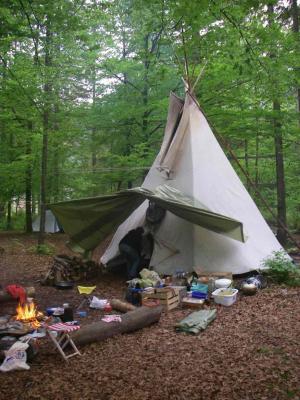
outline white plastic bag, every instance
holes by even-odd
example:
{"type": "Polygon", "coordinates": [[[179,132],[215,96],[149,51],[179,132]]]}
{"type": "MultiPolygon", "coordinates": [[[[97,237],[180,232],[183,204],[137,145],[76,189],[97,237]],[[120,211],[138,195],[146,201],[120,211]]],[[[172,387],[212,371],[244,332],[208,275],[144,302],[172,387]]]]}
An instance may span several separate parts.
{"type": "Polygon", "coordinates": [[[106,299],[100,299],[95,296],[93,296],[92,301],[90,303],[90,308],[100,309],[104,309],[108,303],[108,300],[106,299]]]}
{"type": "Polygon", "coordinates": [[[26,363],[27,359],[27,355],[26,350],[29,346],[28,343],[23,343],[19,341],[16,341],[5,353],[6,356],[1,366],[0,367],[0,371],[5,372],[11,371],[14,370],[26,370],[30,369],[30,366],[26,363]]]}

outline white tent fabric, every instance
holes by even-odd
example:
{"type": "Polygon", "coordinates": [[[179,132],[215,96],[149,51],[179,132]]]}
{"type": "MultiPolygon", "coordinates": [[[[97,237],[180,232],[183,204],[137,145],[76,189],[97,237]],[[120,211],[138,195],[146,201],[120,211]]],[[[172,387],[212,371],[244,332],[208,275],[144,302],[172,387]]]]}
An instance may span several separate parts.
{"type": "MultiPolygon", "coordinates": [[[[45,233],[55,233],[60,231],[57,221],[54,215],[51,210],[46,210],[45,233]]],[[[40,216],[38,216],[34,221],[32,224],[33,233],[34,232],[39,232],[40,228],[40,216]]]]}
{"type": "MultiPolygon", "coordinates": [[[[168,212],[154,236],[155,246],[150,264],[159,273],[170,274],[179,269],[190,271],[195,267],[200,267],[205,271],[230,271],[236,275],[260,268],[263,259],[271,255],[273,251],[283,250],[281,246],[277,240],[223,152],[198,105],[192,96],[187,93],[184,104],[179,98],[171,94],[167,124],[161,149],[159,153],[143,183],[142,187],[153,190],[160,185],[167,184],[196,199],[208,210],[242,221],[247,237],[246,243],[242,243],[188,222],[168,212]]],[[[118,253],[118,244],[128,231],[144,224],[148,201],[145,201],[124,223],[120,225],[101,260],[104,265],[118,253]]]]}

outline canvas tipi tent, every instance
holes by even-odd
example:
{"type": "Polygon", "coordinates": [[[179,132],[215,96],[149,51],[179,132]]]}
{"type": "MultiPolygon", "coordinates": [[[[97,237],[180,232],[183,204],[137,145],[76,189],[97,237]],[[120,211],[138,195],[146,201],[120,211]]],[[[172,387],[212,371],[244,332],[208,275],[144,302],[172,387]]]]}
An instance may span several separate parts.
{"type": "MultiPolygon", "coordinates": [[[[191,270],[197,265],[208,271],[231,271],[235,274],[244,273],[261,267],[261,261],[275,251],[283,250],[281,246],[277,240],[223,152],[199,106],[193,97],[187,92],[184,102],[175,95],[171,94],[167,123],[161,149],[142,185],[143,188],[152,190],[166,183],[170,186],[195,199],[206,209],[242,222],[247,239],[244,243],[194,224],[167,211],[166,215],[159,228],[155,233],[155,245],[150,264],[160,273],[170,274],[177,269],[191,270]]],[[[105,264],[118,253],[118,243],[130,229],[144,224],[148,202],[144,201],[118,228],[108,248],[100,260],[105,264]]]]}
{"type": "MultiPolygon", "coordinates": [[[[54,215],[51,210],[46,210],[45,228],[45,232],[48,233],[55,233],[60,231],[60,229],[57,221],[54,215]]],[[[36,216],[38,217],[33,221],[32,226],[33,232],[39,232],[40,228],[40,216],[36,216]]]]}
{"type": "Polygon", "coordinates": [[[168,211],[154,234],[154,249],[150,263],[159,273],[170,274],[179,269],[190,271],[195,267],[200,267],[206,271],[229,271],[235,274],[240,274],[259,268],[263,259],[282,248],[256,206],[223,152],[198,104],[192,95],[187,93],[184,101],[171,93],[167,123],[161,149],[141,187],[109,195],[54,204],[49,206],[65,230],[70,235],[72,247],[78,251],[88,251],[93,249],[109,234],[118,227],[107,249],[100,260],[105,265],[118,254],[118,244],[128,231],[136,227],[144,225],[146,212],[150,199],[168,211]]]}

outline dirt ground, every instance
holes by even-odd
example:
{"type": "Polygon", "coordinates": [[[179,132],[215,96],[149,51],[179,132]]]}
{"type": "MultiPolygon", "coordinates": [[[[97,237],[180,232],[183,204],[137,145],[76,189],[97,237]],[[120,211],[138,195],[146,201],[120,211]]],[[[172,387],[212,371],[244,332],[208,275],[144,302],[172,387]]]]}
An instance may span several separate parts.
{"type": "MultiPolygon", "coordinates": [[[[66,364],[45,339],[41,340],[39,353],[30,365],[30,370],[0,374],[0,400],[5,399],[86,400],[151,400],[171,399],[208,400],[255,400],[300,399],[300,349],[299,345],[300,329],[300,289],[273,286],[260,291],[257,295],[249,297],[239,296],[237,301],[232,307],[212,306],[217,308],[217,319],[197,337],[175,332],[174,324],[192,311],[177,309],[163,315],[158,323],[133,333],[115,337],[101,343],[95,343],[81,348],[82,357],[75,357],[66,364]]],[[[36,242],[35,235],[0,234],[0,245],[4,250],[0,256],[0,283],[3,287],[13,283],[36,287],[36,298],[40,311],[49,306],[70,302],[76,308],[81,300],[75,287],[70,291],[61,291],[51,287],[40,286],[36,281],[51,265],[52,257],[33,255],[30,249],[36,242]]],[[[97,286],[96,295],[103,298],[123,298],[126,285],[121,277],[105,275],[95,282],[97,286]]],[[[69,253],[64,244],[66,236],[57,234],[48,237],[48,242],[55,246],[56,254],[69,253]]],[[[100,318],[99,311],[90,311],[88,317],[81,320],[82,324],[100,318]]],[[[13,311],[13,306],[0,304],[0,315],[13,311]]]]}

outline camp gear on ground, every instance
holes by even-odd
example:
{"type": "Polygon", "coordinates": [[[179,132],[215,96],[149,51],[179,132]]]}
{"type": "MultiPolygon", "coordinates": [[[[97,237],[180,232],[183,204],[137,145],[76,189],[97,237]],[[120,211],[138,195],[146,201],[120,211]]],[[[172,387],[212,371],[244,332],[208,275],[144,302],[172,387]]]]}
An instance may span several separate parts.
{"type": "Polygon", "coordinates": [[[160,305],[160,300],[156,299],[152,299],[146,298],[147,299],[143,299],[142,302],[143,306],[150,307],[156,307],[160,305]]]}
{"type": "Polygon", "coordinates": [[[192,293],[199,293],[205,295],[205,297],[207,297],[208,289],[208,285],[200,283],[195,283],[197,284],[192,284],[191,288],[190,289],[192,293]]]}
{"type": "Polygon", "coordinates": [[[78,290],[80,294],[91,294],[96,288],[96,286],[87,287],[81,286],[77,286],[78,290]]]}
{"type": "Polygon", "coordinates": [[[267,282],[266,278],[262,275],[255,275],[257,276],[249,277],[246,281],[249,285],[250,283],[255,285],[258,289],[262,289],[266,287],[267,286],[267,282]]]}
{"type": "Polygon", "coordinates": [[[106,323],[117,322],[121,322],[122,320],[120,315],[107,315],[102,318],[101,317],[101,321],[108,322],[106,323]]]}
{"type": "Polygon", "coordinates": [[[104,309],[107,304],[109,303],[107,299],[99,299],[98,297],[94,296],[93,297],[90,303],[90,308],[100,309],[104,309]]]}
{"type": "Polygon", "coordinates": [[[248,295],[253,295],[257,293],[258,289],[258,287],[253,283],[251,283],[243,282],[240,288],[243,294],[248,295]]]}
{"type": "Polygon", "coordinates": [[[73,313],[73,309],[68,303],[64,303],[63,305],[64,311],[63,316],[62,314],[61,318],[63,322],[68,322],[73,321],[74,317],[73,313]]]}
{"type": "Polygon", "coordinates": [[[144,268],[140,271],[140,275],[142,279],[143,280],[147,280],[152,282],[152,286],[157,286],[162,284],[162,280],[157,272],[155,271],[144,268]]]}
{"type": "Polygon", "coordinates": [[[5,352],[6,356],[1,366],[0,367],[0,371],[2,372],[6,372],[14,370],[26,370],[30,369],[30,366],[26,363],[27,359],[27,355],[26,351],[29,346],[29,344],[28,343],[24,343],[20,341],[16,341],[10,348],[10,349],[5,352]]]}
{"type": "Polygon", "coordinates": [[[194,298],[206,300],[208,298],[208,294],[206,293],[205,293],[198,291],[192,291],[192,298],[194,298]]]}
{"type": "Polygon", "coordinates": [[[83,299],[77,308],[77,310],[79,310],[87,303],[89,299],[88,295],[92,293],[96,288],[96,286],[86,287],[81,286],[77,286],[79,293],[84,297],[83,299]]]}
{"type": "Polygon", "coordinates": [[[87,312],[85,311],[77,311],[76,314],[81,318],[83,318],[87,316],[87,312]]]}
{"type": "Polygon", "coordinates": [[[178,306],[180,302],[179,294],[180,290],[180,288],[176,288],[169,286],[170,287],[154,288],[151,290],[143,291],[141,294],[142,299],[142,303],[144,306],[144,301],[151,299],[158,299],[160,303],[160,304],[164,309],[164,311],[168,312],[178,306]]]}
{"type": "Polygon", "coordinates": [[[56,283],[55,282],[55,287],[58,289],[64,290],[71,289],[74,287],[74,282],[72,281],[61,281],[56,283]]]}
{"type": "Polygon", "coordinates": [[[54,311],[55,313],[56,307],[47,307],[46,310],[46,314],[49,316],[53,315],[54,311]]]}
{"type": "Polygon", "coordinates": [[[203,330],[205,330],[209,323],[213,321],[216,317],[216,309],[213,309],[209,310],[202,310],[195,312],[192,313],[186,317],[181,321],[175,325],[176,330],[178,331],[185,332],[197,335],[198,334],[203,330]]]}
{"type": "Polygon", "coordinates": [[[69,335],[69,333],[73,332],[81,328],[79,325],[74,325],[70,322],[71,323],[65,322],[67,323],[58,323],[48,326],[47,327],[47,332],[50,338],[54,344],[56,348],[64,359],[66,362],[70,358],[77,355],[81,355],[81,354],[72,339],[69,335]],[[67,353],[71,348],[71,352],[67,353]]]}
{"type": "Polygon", "coordinates": [[[237,297],[238,290],[237,289],[229,288],[218,288],[220,289],[216,289],[212,294],[213,299],[214,298],[215,303],[220,304],[226,306],[231,306],[236,301],[237,297]]]}
{"type": "Polygon", "coordinates": [[[127,290],[125,297],[126,301],[134,305],[135,306],[140,306],[142,303],[141,293],[143,290],[144,289],[130,288],[130,286],[127,290]]]}
{"type": "Polygon", "coordinates": [[[21,304],[25,303],[27,295],[25,290],[24,287],[23,287],[19,285],[9,285],[5,288],[7,292],[8,293],[14,298],[19,300],[20,304],[21,304]]]}
{"type": "Polygon", "coordinates": [[[230,279],[222,278],[224,279],[219,279],[215,280],[215,287],[216,289],[223,288],[227,288],[231,285],[232,281],[230,279]]]}
{"type": "Polygon", "coordinates": [[[52,315],[55,316],[59,316],[59,317],[63,315],[64,313],[64,308],[62,307],[56,307],[54,310],[52,315]]]}
{"type": "Polygon", "coordinates": [[[189,297],[184,297],[181,302],[181,303],[183,307],[187,307],[197,309],[202,308],[203,305],[205,301],[205,299],[201,299],[189,297]]]}

